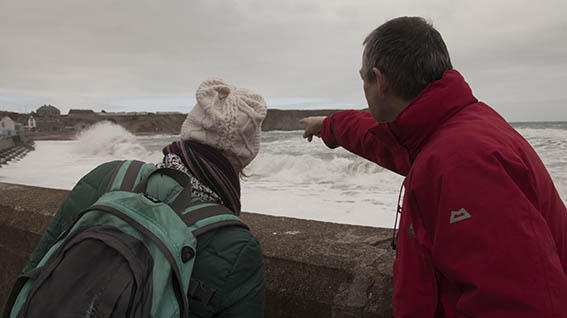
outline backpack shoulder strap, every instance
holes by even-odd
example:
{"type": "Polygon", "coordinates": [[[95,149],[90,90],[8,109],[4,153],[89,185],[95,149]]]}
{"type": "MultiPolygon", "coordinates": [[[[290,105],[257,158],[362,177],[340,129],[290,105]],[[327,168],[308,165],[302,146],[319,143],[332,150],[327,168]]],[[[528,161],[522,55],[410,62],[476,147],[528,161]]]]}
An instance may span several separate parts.
{"type": "Polygon", "coordinates": [[[105,192],[118,191],[133,191],[136,183],[140,178],[139,176],[145,163],[140,161],[134,160],[125,160],[118,164],[115,168],[105,191],[105,192]]]}
{"type": "Polygon", "coordinates": [[[175,200],[168,205],[178,214],[185,209],[191,200],[191,186],[189,177],[184,172],[169,168],[165,168],[155,169],[143,177],[147,170],[143,167],[147,164],[143,162],[135,160],[124,160],[115,167],[105,193],[113,191],[125,191],[139,193],[146,193],[148,183],[151,177],[158,174],[165,175],[173,179],[184,188],[177,196],[175,200]]]}
{"type": "Polygon", "coordinates": [[[192,188],[189,176],[186,174],[178,170],[170,168],[161,168],[153,171],[145,177],[134,187],[133,192],[140,193],[146,193],[147,189],[148,183],[151,177],[158,174],[167,176],[175,180],[179,184],[184,188],[177,195],[177,197],[168,205],[179,215],[190,205],[192,197],[192,188]]]}
{"type": "Polygon", "coordinates": [[[191,200],[191,186],[190,179],[184,172],[169,168],[154,168],[147,174],[147,168],[145,163],[137,160],[124,160],[115,167],[105,193],[116,191],[123,191],[147,194],[146,193],[148,183],[151,177],[158,174],[167,176],[173,179],[184,188],[177,196],[173,202],[169,203],[170,206],[178,215],[188,206],[191,200]]]}
{"type": "Polygon", "coordinates": [[[10,318],[11,313],[15,304],[19,294],[26,282],[30,279],[37,279],[42,270],[42,266],[28,272],[21,274],[17,279],[10,293],[7,301],[5,305],[4,310],[2,317],[5,318],[10,318]]]}
{"type": "Polygon", "coordinates": [[[190,187],[190,179],[188,175],[178,170],[170,168],[160,168],[153,171],[142,179],[135,187],[132,191],[138,193],[146,192],[148,183],[150,178],[154,175],[158,174],[162,174],[167,176],[173,179],[183,187],[190,187]]]}
{"type": "MultiPolygon", "coordinates": [[[[181,219],[189,228],[194,236],[198,237],[213,230],[225,227],[234,226],[243,227],[249,230],[248,226],[237,216],[229,209],[222,205],[216,203],[204,201],[194,197],[191,202],[181,215],[181,219]]],[[[189,286],[188,295],[191,310],[203,317],[212,317],[212,314],[207,310],[207,306],[215,294],[216,290],[207,286],[201,281],[191,277],[189,286]]]]}
{"type": "Polygon", "coordinates": [[[181,218],[190,229],[195,237],[202,235],[211,231],[222,227],[235,226],[243,227],[249,229],[245,223],[229,209],[220,204],[203,201],[199,199],[193,199],[193,200],[181,215],[181,218]]]}

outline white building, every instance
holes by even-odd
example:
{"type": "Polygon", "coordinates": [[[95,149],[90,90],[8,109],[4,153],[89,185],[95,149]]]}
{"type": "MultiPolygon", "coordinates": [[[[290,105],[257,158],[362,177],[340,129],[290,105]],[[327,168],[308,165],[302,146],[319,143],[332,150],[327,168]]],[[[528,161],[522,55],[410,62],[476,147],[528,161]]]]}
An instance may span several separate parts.
{"type": "Polygon", "coordinates": [[[10,118],[6,116],[1,119],[0,120],[0,134],[5,135],[15,135],[16,133],[15,122],[10,118]]]}
{"type": "Polygon", "coordinates": [[[32,130],[36,128],[37,127],[37,123],[34,117],[32,116],[31,116],[27,119],[25,127],[28,130],[32,130]]]}

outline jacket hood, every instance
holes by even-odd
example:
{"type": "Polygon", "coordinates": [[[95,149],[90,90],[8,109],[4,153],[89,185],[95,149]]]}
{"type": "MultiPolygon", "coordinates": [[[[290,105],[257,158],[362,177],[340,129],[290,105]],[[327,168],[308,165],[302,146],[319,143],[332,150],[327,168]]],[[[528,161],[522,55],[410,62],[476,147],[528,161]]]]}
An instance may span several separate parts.
{"type": "Polygon", "coordinates": [[[465,107],[478,101],[473,95],[470,87],[458,71],[454,70],[449,70],[444,73],[443,77],[439,80],[431,83],[397,116],[395,120],[391,122],[378,124],[370,130],[377,136],[385,129],[389,129],[398,139],[399,143],[408,149],[412,162],[419,152],[427,139],[446,121],[465,107]]]}

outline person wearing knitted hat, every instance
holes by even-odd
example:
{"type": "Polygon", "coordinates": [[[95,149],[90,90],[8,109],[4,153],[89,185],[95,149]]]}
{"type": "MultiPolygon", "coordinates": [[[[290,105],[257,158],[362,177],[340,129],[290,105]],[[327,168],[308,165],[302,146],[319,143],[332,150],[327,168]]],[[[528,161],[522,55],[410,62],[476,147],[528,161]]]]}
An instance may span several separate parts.
{"type": "MultiPolygon", "coordinates": [[[[241,209],[239,176],[243,170],[259,153],[261,125],[267,113],[266,103],[262,96],[247,89],[237,87],[217,78],[204,80],[196,92],[196,103],[182,125],[180,135],[181,139],[166,146],[163,150],[164,155],[163,162],[158,167],[172,168],[186,173],[191,179],[193,195],[207,201],[218,203],[228,208],[236,215],[240,215],[241,209]]],[[[265,286],[263,258],[260,246],[256,238],[248,231],[239,227],[228,227],[206,234],[207,237],[198,237],[198,247],[193,277],[201,280],[206,287],[216,291],[207,308],[216,317],[263,317],[265,286]]]]}
{"type": "MultiPolygon", "coordinates": [[[[75,219],[80,211],[85,211],[106,194],[112,196],[111,190],[122,194],[139,182],[142,168],[154,172],[158,167],[191,183],[191,187],[185,186],[182,192],[179,182],[161,182],[159,175],[151,187],[145,186],[144,197],[155,203],[176,199],[171,204],[180,203],[183,223],[192,218],[191,225],[223,215],[230,221],[217,220],[209,225],[202,225],[198,229],[208,228],[196,237],[193,266],[187,293],[188,300],[186,308],[190,317],[264,317],[265,283],[263,256],[259,242],[244,225],[230,214],[239,215],[241,210],[239,173],[255,158],[259,150],[261,125],[267,113],[266,104],[262,96],[246,89],[236,87],[220,79],[210,79],[203,82],[196,91],[197,102],[181,127],[181,139],[163,147],[163,161],[157,165],[131,162],[125,171],[123,165],[128,161],[111,161],[98,166],[82,178],[63,202],[32,254],[24,272],[29,272],[41,263],[42,259],[75,219]],[[191,196],[182,195],[185,189],[190,189],[191,196]],[[118,171],[123,171],[122,177],[118,177],[118,171]],[[171,168],[183,173],[171,172],[171,168]]],[[[101,295],[110,295],[105,291],[114,290],[102,284],[101,295]]],[[[52,310],[66,310],[65,305],[60,308],[49,305],[52,310]]],[[[85,266],[71,267],[79,273],[85,266]]],[[[98,303],[89,305],[90,310],[98,308],[98,303]]],[[[80,295],[84,294],[66,290],[67,294],[80,295]]],[[[105,306],[106,310],[123,306],[105,306]]],[[[89,256],[96,259],[98,255],[88,252],[89,256]]],[[[137,304],[147,309],[147,304],[137,304]]],[[[104,259],[99,257],[97,265],[104,259]]],[[[89,278],[88,273],[83,273],[85,277],[89,278]]],[[[160,307],[166,308],[169,302],[160,307]]]]}
{"type": "Polygon", "coordinates": [[[260,147],[260,140],[261,124],[267,113],[266,104],[262,96],[244,88],[238,88],[220,79],[215,78],[204,81],[197,90],[196,95],[197,102],[182,125],[180,135],[182,140],[171,143],[162,150],[165,156],[161,166],[178,169],[190,175],[196,194],[225,205],[236,214],[240,214],[240,186],[238,176],[242,171],[256,156],[260,147]]]}

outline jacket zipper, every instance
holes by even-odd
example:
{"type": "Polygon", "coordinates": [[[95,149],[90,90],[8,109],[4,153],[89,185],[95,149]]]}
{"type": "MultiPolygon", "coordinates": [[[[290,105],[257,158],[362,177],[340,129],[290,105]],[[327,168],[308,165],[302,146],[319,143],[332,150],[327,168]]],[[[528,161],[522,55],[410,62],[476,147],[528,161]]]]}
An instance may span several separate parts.
{"type": "Polygon", "coordinates": [[[402,211],[402,206],[400,205],[402,194],[404,187],[404,182],[402,182],[399,193],[395,215],[395,220],[393,229],[392,240],[391,245],[393,250],[396,250],[397,246],[397,240],[398,234],[397,232],[398,218],[402,211]]]}

